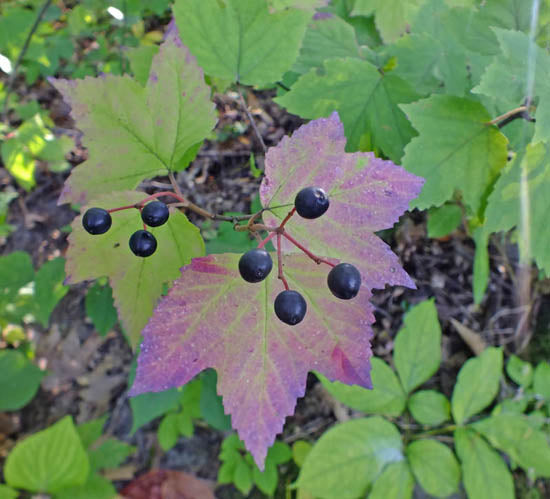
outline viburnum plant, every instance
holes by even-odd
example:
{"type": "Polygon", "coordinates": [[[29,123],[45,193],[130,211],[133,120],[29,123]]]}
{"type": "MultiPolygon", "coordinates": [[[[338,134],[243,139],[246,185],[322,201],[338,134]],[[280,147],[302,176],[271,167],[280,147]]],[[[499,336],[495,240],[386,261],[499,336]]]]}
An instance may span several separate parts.
{"type": "Polygon", "coordinates": [[[218,370],[218,389],[233,425],[260,468],[276,434],[282,430],[285,417],[293,413],[297,397],[304,395],[307,372],[314,369],[330,379],[370,387],[371,325],[374,320],[369,300],[372,289],[392,285],[415,286],[389,248],[373,232],[392,227],[421,189],[423,180],[388,161],[378,159],[371,153],[345,153],[346,141],[338,114],[308,123],[266,152],[265,175],[260,188],[262,211],[241,217],[247,224],[237,225],[240,219],[212,214],[190,202],[178,186],[174,173],[186,167],[217,120],[203,73],[172,27],[153,61],[145,87],[128,76],[107,76],[76,81],[51,80],[67,101],[90,153],[87,161],[72,172],[59,202],[81,202],[84,215],[73,223],[66,268],[69,283],[108,275],[121,322],[134,347],[143,338],[131,395],[183,385],[207,367],[218,370]],[[205,256],[200,232],[181,211],[187,209],[214,220],[229,221],[259,237],[258,248],[243,255],[217,254],[205,256]],[[144,178],[167,174],[174,189],[149,195],[134,190],[144,178]],[[272,239],[276,241],[276,256],[263,249],[272,239]],[[278,271],[270,272],[276,257],[278,271]],[[171,289],[161,298],[166,283],[171,289]]]}

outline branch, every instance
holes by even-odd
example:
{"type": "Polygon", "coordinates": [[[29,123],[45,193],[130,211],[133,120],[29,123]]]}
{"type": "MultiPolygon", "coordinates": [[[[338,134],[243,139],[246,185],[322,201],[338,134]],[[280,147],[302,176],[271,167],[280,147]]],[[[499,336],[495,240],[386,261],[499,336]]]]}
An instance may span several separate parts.
{"type": "Polygon", "coordinates": [[[36,31],[46,11],[52,3],[52,0],[46,0],[39,11],[32,27],[28,35],[12,69],[8,82],[6,92],[2,113],[3,119],[7,124],[8,112],[8,104],[9,98],[12,92],[16,77],[17,71],[28,48],[32,37],[36,31]]]}
{"type": "Polygon", "coordinates": [[[244,110],[245,111],[253,129],[262,147],[265,156],[267,149],[260,132],[250,112],[242,94],[241,90],[237,85],[237,90],[240,97],[241,103],[244,110]]]}
{"type": "Polygon", "coordinates": [[[528,111],[529,107],[525,105],[511,110],[501,115],[486,123],[486,125],[493,125],[498,124],[498,127],[501,128],[512,121],[519,118],[523,118],[530,122],[535,120],[529,115],[528,111]]]}

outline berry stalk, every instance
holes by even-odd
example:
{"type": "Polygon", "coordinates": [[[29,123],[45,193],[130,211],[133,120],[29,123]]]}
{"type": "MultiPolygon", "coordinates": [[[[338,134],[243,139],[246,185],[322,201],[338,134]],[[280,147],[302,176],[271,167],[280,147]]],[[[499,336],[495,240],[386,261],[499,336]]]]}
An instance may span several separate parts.
{"type": "Polygon", "coordinates": [[[316,263],[319,264],[324,263],[332,267],[335,267],[335,264],[329,261],[319,257],[315,255],[311,252],[285,231],[283,230],[281,234],[293,244],[301,250],[310,258],[316,263]]]}
{"type": "Polygon", "coordinates": [[[284,286],[287,291],[289,290],[289,286],[287,281],[283,273],[283,263],[282,259],[281,240],[282,238],[281,233],[277,233],[277,247],[278,269],[278,278],[282,281],[284,286]]]}

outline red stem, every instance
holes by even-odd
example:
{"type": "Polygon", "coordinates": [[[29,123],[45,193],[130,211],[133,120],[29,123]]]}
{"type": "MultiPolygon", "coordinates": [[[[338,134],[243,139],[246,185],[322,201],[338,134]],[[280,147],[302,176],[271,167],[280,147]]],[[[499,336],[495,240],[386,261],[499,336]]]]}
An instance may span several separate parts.
{"type": "Polygon", "coordinates": [[[277,234],[276,232],[271,232],[263,241],[262,240],[258,246],[258,249],[260,249],[264,247],[270,240],[274,238],[277,234]]]}
{"type": "Polygon", "coordinates": [[[336,267],[336,264],[321,258],[315,255],[302,245],[285,231],[282,231],[282,235],[285,237],[293,244],[301,250],[316,263],[319,264],[324,263],[332,267],[336,267]]]}
{"type": "Polygon", "coordinates": [[[293,216],[296,211],[296,210],[295,206],[287,215],[285,218],[281,223],[279,227],[279,229],[283,229],[286,224],[291,217],[293,216]]]}
{"type": "Polygon", "coordinates": [[[284,286],[287,291],[289,290],[289,286],[287,281],[283,274],[283,264],[282,260],[281,241],[281,233],[277,233],[277,247],[278,269],[278,278],[282,280],[284,286]]]}

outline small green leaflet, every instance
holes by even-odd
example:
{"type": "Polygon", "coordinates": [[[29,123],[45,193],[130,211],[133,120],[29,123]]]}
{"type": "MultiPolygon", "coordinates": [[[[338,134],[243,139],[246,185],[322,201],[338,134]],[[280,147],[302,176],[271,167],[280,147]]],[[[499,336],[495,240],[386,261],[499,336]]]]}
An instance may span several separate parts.
{"type": "Polygon", "coordinates": [[[173,8],[174,15],[183,41],[197,58],[200,65],[208,75],[249,85],[261,85],[272,84],[281,79],[297,57],[306,26],[311,17],[311,11],[289,8],[280,12],[270,13],[265,0],[227,0],[223,3],[217,0],[177,0],[173,8]]]}
{"type": "Polygon", "coordinates": [[[291,91],[275,100],[290,112],[310,119],[330,116],[336,109],[343,121],[347,139],[346,151],[379,149],[395,162],[399,162],[403,154],[403,149],[416,133],[403,112],[399,109],[398,104],[413,102],[420,97],[406,81],[390,73],[383,76],[375,65],[354,57],[344,59],[332,59],[325,61],[322,74],[314,69],[302,76],[292,87],[291,91]]]}
{"type": "Polygon", "coordinates": [[[176,170],[187,151],[206,137],[216,123],[216,115],[210,97],[210,88],[205,84],[203,74],[193,58],[182,44],[173,27],[153,61],[147,85],[143,87],[136,81],[127,76],[122,77],[109,75],[99,78],[86,78],[82,80],[50,80],[72,107],[72,113],[77,125],[84,134],[83,143],[88,147],[89,159],[73,170],[60,197],[60,203],[69,202],[83,203],[99,195],[114,191],[136,188],[142,180],[176,170]]]}
{"type": "Polygon", "coordinates": [[[550,209],[550,197],[548,193],[548,186],[550,182],[550,144],[540,141],[537,145],[529,144],[523,154],[518,154],[498,180],[490,197],[486,211],[486,230],[490,232],[506,231],[517,226],[520,232],[519,243],[521,253],[523,258],[534,257],[539,267],[550,274],[550,233],[547,229],[547,215],[550,209]],[[525,220],[527,224],[522,223],[522,213],[525,213],[525,220]]]}
{"type": "MultiPolygon", "coordinates": [[[[131,234],[143,226],[138,210],[131,209],[113,213],[113,225],[106,234],[93,236],[87,233],[82,227],[81,216],[74,220],[69,240],[66,269],[68,284],[108,276],[113,292],[114,301],[124,328],[133,346],[138,343],[142,329],[151,315],[158,299],[162,293],[164,284],[178,277],[180,267],[190,262],[191,257],[204,255],[204,245],[198,229],[188,221],[185,215],[178,211],[171,211],[169,221],[163,226],[149,229],[158,240],[158,250],[148,258],[137,257],[131,253],[128,244],[131,234]]],[[[118,192],[95,198],[92,206],[98,206],[107,209],[134,204],[145,198],[147,194],[136,192],[118,192]]],[[[91,206],[82,207],[82,213],[91,206]]]]}
{"type": "Polygon", "coordinates": [[[421,209],[440,205],[452,198],[455,190],[460,190],[466,204],[476,213],[480,209],[483,198],[507,161],[507,139],[495,126],[486,125],[492,119],[482,105],[471,99],[440,95],[433,95],[429,98],[401,107],[408,115],[419,134],[406,148],[402,164],[407,170],[426,179],[423,190],[413,204],[421,209]]]}

